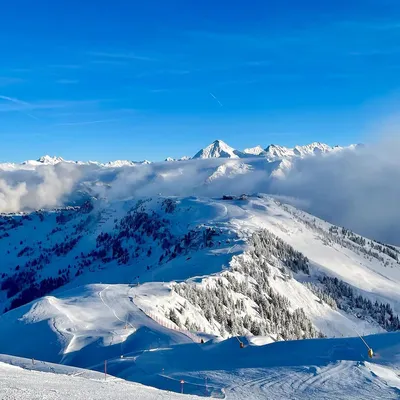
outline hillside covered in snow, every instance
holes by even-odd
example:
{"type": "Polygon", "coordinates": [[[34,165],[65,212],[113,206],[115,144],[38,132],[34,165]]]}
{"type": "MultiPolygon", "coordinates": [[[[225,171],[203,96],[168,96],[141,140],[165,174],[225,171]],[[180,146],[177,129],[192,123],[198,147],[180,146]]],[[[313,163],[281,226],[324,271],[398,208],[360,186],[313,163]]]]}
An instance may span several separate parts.
{"type": "MultiPolygon", "coordinates": [[[[100,343],[106,353],[113,349],[115,356],[122,351],[115,343],[123,343],[128,347],[125,351],[134,351],[128,345],[143,328],[149,329],[148,317],[176,330],[174,342],[185,342],[189,338],[205,336],[225,338],[238,335],[270,336],[272,340],[298,339],[310,337],[354,336],[355,332],[369,333],[391,331],[399,329],[400,296],[397,288],[400,277],[399,249],[382,244],[329,224],[265,195],[215,198],[151,198],[110,203],[104,200],[91,200],[78,207],[13,216],[3,216],[1,223],[1,245],[4,256],[1,269],[2,309],[10,311],[3,315],[0,330],[2,337],[24,336],[24,346],[15,341],[15,350],[8,340],[0,344],[0,352],[9,352],[21,356],[43,357],[44,347],[47,360],[58,362],[80,358],[84,349],[100,343]],[[43,346],[32,346],[39,336],[44,339],[43,346]],[[50,336],[55,347],[44,345],[50,336]],[[109,312],[109,322],[105,322],[104,309],[109,312]],[[92,323],[88,324],[88,309],[92,323]]],[[[156,324],[152,329],[160,336],[164,328],[156,324]]]]}

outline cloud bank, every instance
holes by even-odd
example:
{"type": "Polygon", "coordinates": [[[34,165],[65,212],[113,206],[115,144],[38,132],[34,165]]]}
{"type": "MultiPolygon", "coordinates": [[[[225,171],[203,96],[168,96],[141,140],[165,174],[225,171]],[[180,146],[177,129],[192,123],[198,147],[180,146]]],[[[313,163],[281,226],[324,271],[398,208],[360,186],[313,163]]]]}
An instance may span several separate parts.
{"type": "Polygon", "coordinates": [[[61,205],[68,202],[68,200],[81,175],[81,171],[73,165],[61,163],[53,166],[43,166],[39,167],[34,170],[24,171],[4,171],[0,172],[0,212],[10,213],[14,212],[35,210],[43,208],[49,208],[61,205]]]}
{"type": "Polygon", "coordinates": [[[273,172],[280,168],[280,162],[269,163],[262,158],[232,160],[226,159],[193,160],[178,162],[167,162],[118,168],[106,168],[97,166],[62,163],[51,166],[38,166],[31,170],[0,171],[0,212],[13,212],[33,210],[71,204],[83,193],[118,200],[134,197],[153,196],[198,196],[219,197],[224,194],[267,193],[285,197],[287,201],[335,224],[344,226],[366,236],[390,243],[400,244],[400,160],[400,141],[393,140],[353,151],[345,151],[323,156],[318,156],[295,160],[282,178],[276,178],[277,174],[273,172]]]}
{"type": "Polygon", "coordinates": [[[311,213],[334,223],[351,229],[366,236],[387,242],[400,244],[400,226],[398,222],[400,218],[400,141],[393,139],[376,145],[363,148],[355,152],[347,152],[338,153],[328,157],[314,157],[298,160],[284,179],[271,182],[270,192],[295,197],[306,201],[305,209],[311,213]]]}

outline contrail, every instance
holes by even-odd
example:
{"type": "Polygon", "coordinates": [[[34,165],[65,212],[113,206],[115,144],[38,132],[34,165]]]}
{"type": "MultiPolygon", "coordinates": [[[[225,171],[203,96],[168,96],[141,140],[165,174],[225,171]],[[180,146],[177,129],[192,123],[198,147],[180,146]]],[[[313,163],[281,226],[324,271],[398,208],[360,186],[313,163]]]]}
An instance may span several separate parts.
{"type": "Polygon", "coordinates": [[[12,102],[17,104],[24,105],[29,105],[29,103],[22,101],[18,99],[6,96],[0,95],[0,99],[1,99],[12,102]]]}
{"type": "Polygon", "coordinates": [[[64,123],[60,123],[54,125],[58,126],[71,126],[88,125],[102,123],[113,122],[121,120],[119,119],[109,119],[105,120],[98,120],[88,121],[78,122],[64,123]]]}
{"type": "MultiPolygon", "coordinates": [[[[0,99],[11,102],[18,105],[28,106],[28,107],[32,105],[24,101],[14,98],[6,96],[0,95],[0,99]]],[[[18,111],[31,118],[39,121],[39,118],[29,113],[23,111],[19,109],[15,110],[18,111]]]]}
{"type": "Polygon", "coordinates": [[[218,102],[221,107],[223,106],[223,105],[213,93],[209,92],[210,95],[218,102]]]}

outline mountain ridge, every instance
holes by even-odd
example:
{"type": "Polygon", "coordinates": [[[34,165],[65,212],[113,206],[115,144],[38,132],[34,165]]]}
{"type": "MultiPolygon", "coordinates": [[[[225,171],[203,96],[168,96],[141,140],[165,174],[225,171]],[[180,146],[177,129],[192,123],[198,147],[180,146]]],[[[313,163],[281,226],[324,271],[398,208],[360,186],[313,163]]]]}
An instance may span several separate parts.
{"type": "MultiPolygon", "coordinates": [[[[218,139],[213,142],[204,148],[199,150],[193,157],[184,156],[176,159],[168,157],[163,161],[186,161],[192,159],[223,158],[233,158],[264,157],[270,161],[284,160],[288,160],[299,157],[301,158],[307,156],[324,154],[346,150],[353,150],[365,146],[361,144],[354,144],[347,146],[330,146],[324,143],[316,142],[301,146],[297,145],[292,148],[273,144],[271,144],[264,148],[260,145],[250,148],[246,148],[242,151],[234,148],[230,146],[224,141],[218,139]]],[[[0,163],[0,169],[7,170],[17,169],[22,167],[29,168],[46,165],[56,165],[60,163],[64,163],[80,165],[96,165],[107,168],[129,167],[152,163],[152,161],[144,160],[140,161],[124,160],[117,160],[105,162],[91,161],[81,161],[67,160],[59,156],[44,155],[35,160],[27,160],[20,163],[6,162],[0,163]]]]}

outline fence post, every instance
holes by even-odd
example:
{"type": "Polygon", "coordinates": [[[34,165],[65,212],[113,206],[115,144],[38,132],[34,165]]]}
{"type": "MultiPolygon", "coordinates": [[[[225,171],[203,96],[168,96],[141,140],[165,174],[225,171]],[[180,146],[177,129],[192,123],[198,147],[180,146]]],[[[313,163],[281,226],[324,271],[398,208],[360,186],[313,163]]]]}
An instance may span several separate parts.
{"type": "Polygon", "coordinates": [[[107,375],[107,360],[104,361],[104,367],[105,379],[106,381],[107,375]]]}

